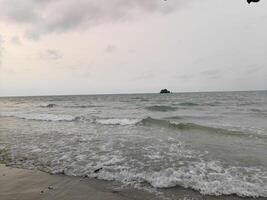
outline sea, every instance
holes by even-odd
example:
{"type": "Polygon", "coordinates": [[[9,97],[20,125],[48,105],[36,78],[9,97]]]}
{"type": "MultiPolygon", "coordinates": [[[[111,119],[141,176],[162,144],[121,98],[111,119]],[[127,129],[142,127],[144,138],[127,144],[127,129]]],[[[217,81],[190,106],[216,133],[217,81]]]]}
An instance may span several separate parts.
{"type": "Polygon", "coordinates": [[[14,97],[0,97],[0,163],[14,167],[39,170],[53,174],[59,174],[100,179],[116,183],[116,187],[131,187],[141,189],[155,194],[161,199],[201,200],[208,199],[267,199],[267,91],[251,91],[247,92],[217,92],[195,93],[149,94],[88,95],[62,96],[14,97]]]}

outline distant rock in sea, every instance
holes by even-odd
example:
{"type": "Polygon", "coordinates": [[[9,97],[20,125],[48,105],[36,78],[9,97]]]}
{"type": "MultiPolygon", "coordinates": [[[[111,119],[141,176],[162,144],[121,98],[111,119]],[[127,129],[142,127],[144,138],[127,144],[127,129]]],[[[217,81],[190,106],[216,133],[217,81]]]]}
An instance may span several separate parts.
{"type": "Polygon", "coordinates": [[[162,89],[160,92],[160,94],[172,93],[170,91],[166,89],[162,89]]]}

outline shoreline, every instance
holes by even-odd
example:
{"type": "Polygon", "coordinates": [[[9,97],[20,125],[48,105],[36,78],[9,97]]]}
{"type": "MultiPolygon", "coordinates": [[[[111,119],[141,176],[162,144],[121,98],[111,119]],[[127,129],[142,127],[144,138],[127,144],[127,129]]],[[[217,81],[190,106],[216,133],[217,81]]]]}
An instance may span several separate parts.
{"type": "Polygon", "coordinates": [[[84,178],[78,177],[72,177],[64,175],[53,175],[43,172],[37,170],[17,169],[19,168],[8,167],[4,164],[0,164],[0,199],[3,200],[36,200],[41,199],[58,200],[62,199],[67,200],[105,200],[142,200],[157,199],[154,195],[147,192],[135,189],[116,189],[112,188],[109,182],[95,179],[84,178]]]}
{"type": "Polygon", "coordinates": [[[116,187],[113,181],[106,181],[97,179],[77,177],[62,175],[52,175],[48,173],[37,170],[22,169],[8,166],[4,164],[0,164],[0,200],[36,200],[40,199],[49,200],[74,200],[72,199],[79,200],[152,200],[168,199],[191,200],[264,200],[267,198],[261,197],[242,197],[234,195],[213,196],[207,195],[203,195],[194,190],[180,187],[176,187],[165,189],[159,189],[160,193],[164,190],[166,193],[170,192],[173,194],[165,198],[162,196],[160,197],[156,194],[150,193],[143,190],[127,187],[126,188],[116,187]]]}

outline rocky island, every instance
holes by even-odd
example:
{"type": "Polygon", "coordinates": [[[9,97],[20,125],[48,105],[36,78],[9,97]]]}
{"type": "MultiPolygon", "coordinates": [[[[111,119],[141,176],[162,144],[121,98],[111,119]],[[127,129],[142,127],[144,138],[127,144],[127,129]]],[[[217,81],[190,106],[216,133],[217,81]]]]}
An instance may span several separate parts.
{"type": "Polygon", "coordinates": [[[164,94],[171,93],[170,91],[166,89],[162,89],[160,92],[160,94],[164,94]]]}

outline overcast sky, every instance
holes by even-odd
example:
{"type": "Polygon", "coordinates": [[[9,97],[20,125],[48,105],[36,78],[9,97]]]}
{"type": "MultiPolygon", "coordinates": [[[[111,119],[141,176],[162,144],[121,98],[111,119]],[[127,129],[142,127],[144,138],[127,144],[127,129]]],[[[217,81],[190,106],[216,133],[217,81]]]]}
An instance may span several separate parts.
{"type": "Polygon", "coordinates": [[[158,92],[162,88],[167,88],[175,92],[242,90],[254,90],[267,89],[267,2],[263,0],[258,3],[247,4],[246,0],[139,0],[0,0],[0,96],[29,95],[120,93],[158,92]]]}

